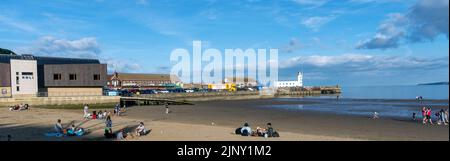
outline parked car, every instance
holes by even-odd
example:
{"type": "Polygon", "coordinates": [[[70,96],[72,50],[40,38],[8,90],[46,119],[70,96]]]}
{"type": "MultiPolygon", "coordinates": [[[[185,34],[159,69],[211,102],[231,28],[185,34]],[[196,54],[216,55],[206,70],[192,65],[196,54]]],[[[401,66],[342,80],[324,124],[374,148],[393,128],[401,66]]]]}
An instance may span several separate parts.
{"type": "Polygon", "coordinates": [[[160,93],[164,93],[165,94],[166,93],[170,93],[170,91],[166,90],[162,90],[158,92],[160,93]]]}

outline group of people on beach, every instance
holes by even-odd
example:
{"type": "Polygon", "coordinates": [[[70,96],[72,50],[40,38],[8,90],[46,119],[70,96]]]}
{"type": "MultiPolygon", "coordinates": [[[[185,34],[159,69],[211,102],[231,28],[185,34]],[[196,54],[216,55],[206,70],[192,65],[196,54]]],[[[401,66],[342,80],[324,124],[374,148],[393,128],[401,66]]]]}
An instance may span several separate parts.
{"type": "MultiPolygon", "coordinates": [[[[434,114],[437,118],[436,124],[437,123],[439,125],[448,125],[449,121],[449,113],[447,108],[447,110],[441,109],[441,110],[437,112],[434,114]]],[[[433,125],[432,113],[432,109],[428,107],[423,107],[422,110],[422,116],[423,118],[422,123],[425,125],[429,123],[432,125],[433,125]]],[[[413,114],[413,118],[415,121],[415,114],[413,114]]]]}
{"type": "Polygon", "coordinates": [[[78,128],[73,124],[66,128],[63,127],[61,123],[61,119],[58,119],[56,125],[55,123],[54,129],[57,137],[58,136],[83,136],[85,133],[86,132],[84,128],[78,128]]]}
{"type": "MultiPolygon", "coordinates": [[[[105,111],[100,110],[99,112],[95,111],[92,111],[92,113],[89,113],[89,105],[87,104],[84,105],[84,111],[83,109],[84,115],[82,116],[86,119],[105,119],[109,116],[111,116],[111,112],[105,110],[105,111]]],[[[117,104],[114,109],[114,111],[113,111],[115,116],[120,116],[120,113],[122,113],[123,109],[120,108],[119,104],[117,104]]]]}
{"type": "Polygon", "coordinates": [[[246,123],[241,127],[240,127],[235,130],[235,134],[243,136],[247,136],[262,137],[268,138],[269,137],[280,137],[278,132],[274,130],[271,123],[267,123],[267,127],[265,128],[263,128],[257,127],[255,131],[253,131],[248,123],[246,123]]]}
{"type": "Polygon", "coordinates": [[[11,111],[17,111],[28,110],[29,108],[29,104],[25,104],[21,103],[22,104],[18,104],[14,106],[12,106],[8,109],[11,111]]]}
{"type": "MultiPolygon", "coordinates": [[[[105,119],[104,124],[105,122],[105,127],[104,134],[105,138],[111,139],[115,138],[118,140],[124,140],[129,136],[141,136],[146,135],[150,132],[145,127],[143,121],[138,124],[134,134],[128,132],[128,133],[123,129],[118,131],[117,133],[113,133],[112,126],[113,128],[113,123],[111,117],[111,113],[105,110],[106,111],[102,111],[100,110],[97,114],[96,110],[91,113],[89,111],[89,106],[88,104],[84,104],[83,112],[84,112],[83,118],[91,120],[90,119],[94,120],[99,119],[105,119]]],[[[81,136],[85,135],[86,131],[85,129],[81,128],[77,128],[73,123],[68,126],[67,128],[63,127],[61,123],[61,119],[58,119],[54,127],[55,134],[51,136],[81,136]]],[[[117,104],[114,109],[114,114],[115,116],[119,116],[121,112],[121,110],[119,104],[117,104]]]]}
{"type": "Polygon", "coordinates": [[[133,139],[136,136],[142,136],[147,135],[150,131],[146,129],[144,123],[142,122],[139,123],[134,132],[134,134],[129,132],[128,132],[124,129],[119,130],[116,134],[114,132],[113,134],[112,126],[112,122],[111,117],[107,117],[106,121],[105,122],[105,132],[104,134],[105,138],[110,139],[118,139],[116,140],[121,141],[126,140],[130,135],[133,139]]]}

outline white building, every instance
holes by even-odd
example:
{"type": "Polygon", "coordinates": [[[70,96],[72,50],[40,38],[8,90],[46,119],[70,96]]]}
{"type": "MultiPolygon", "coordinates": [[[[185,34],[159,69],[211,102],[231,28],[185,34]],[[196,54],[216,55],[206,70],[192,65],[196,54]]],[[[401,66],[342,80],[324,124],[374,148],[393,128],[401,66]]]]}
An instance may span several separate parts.
{"type": "Polygon", "coordinates": [[[297,79],[296,81],[278,81],[275,83],[276,87],[280,88],[285,87],[303,87],[303,74],[300,72],[298,72],[297,79]]]}
{"type": "Polygon", "coordinates": [[[36,60],[27,60],[11,59],[10,63],[11,67],[11,87],[12,95],[31,96],[35,96],[38,91],[37,70],[37,64],[36,60]]]}

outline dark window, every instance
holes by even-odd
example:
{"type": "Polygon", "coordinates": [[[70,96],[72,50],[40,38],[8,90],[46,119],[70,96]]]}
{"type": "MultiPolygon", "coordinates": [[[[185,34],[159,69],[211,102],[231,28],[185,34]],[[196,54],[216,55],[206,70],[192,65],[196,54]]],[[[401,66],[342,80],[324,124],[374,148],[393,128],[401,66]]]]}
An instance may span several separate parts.
{"type": "Polygon", "coordinates": [[[16,88],[16,91],[20,92],[18,91],[20,91],[20,87],[18,85],[16,88]]]}
{"type": "Polygon", "coordinates": [[[61,74],[54,74],[53,79],[56,80],[62,80],[62,78],[61,74]]]}
{"type": "Polygon", "coordinates": [[[22,72],[22,76],[23,75],[33,76],[33,72],[22,72]]]}
{"type": "Polygon", "coordinates": [[[69,80],[77,80],[77,75],[75,74],[69,74],[69,80]]]}
{"type": "Polygon", "coordinates": [[[100,74],[94,74],[94,80],[100,80],[100,74]]]}
{"type": "Polygon", "coordinates": [[[16,75],[16,83],[17,85],[20,84],[19,80],[20,80],[18,75],[17,77],[16,75]]]}

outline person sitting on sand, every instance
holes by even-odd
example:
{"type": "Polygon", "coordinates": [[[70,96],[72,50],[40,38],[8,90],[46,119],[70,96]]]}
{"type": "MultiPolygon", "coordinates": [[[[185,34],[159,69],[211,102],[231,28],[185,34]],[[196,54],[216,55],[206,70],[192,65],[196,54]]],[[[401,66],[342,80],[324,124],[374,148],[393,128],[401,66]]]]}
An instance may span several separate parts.
{"type": "Polygon", "coordinates": [[[63,128],[61,124],[61,120],[59,119],[58,118],[57,122],[54,127],[56,133],[62,134],[63,132],[63,128]]]}
{"type": "Polygon", "coordinates": [[[109,128],[105,128],[105,130],[104,134],[105,138],[110,139],[110,138],[114,138],[114,134],[112,133],[112,129],[109,128]]]}
{"type": "Polygon", "coordinates": [[[244,136],[250,136],[250,134],[252,131],[248,123],[245,123],[243,127],[241,129],[241,135],[244,136]]]}
{"type": "Polygon", "coordinates": [[[76,134],[75,135],[76,129],[76,128],[74,124],[72,124],[67,130],[67,135],[70,136],[75,136],[76,134]]]}
{"type": "Polygon", "coordinates": [[[379,118],[379,113],[378,112],[374,112],[372,120],[373,119],[379,119],[380,117],[379,118]]]}
{"type": "Polygon", "coordinates": [[[267,132],[266,129],[265,129],[258,127],[257,126],[255,133],[251,135],[263,137],[267,132]]]}
{"type": "Polygon", "coordinates": [[[136,129],[136,134],[137,136],[141,136],[146,135],[147,130],[146,129],[143,122],[140,122],[140,123],[136,129]]]}
{"type": "Polygon", "coordinates": [[[97,117],[98,119],[102,119],[103,117],[103,113],[101,109],[97,114],[98,116],[97,117]]]}
{"type": "Polygon", "coordinates": [[[116,139],[120,141],[125,140],[127,136],[127,135],[122,128],[117,134],[117,135],[116,139]]]}
{"type": "Polygon", "coordinates": [[[267,137],[274,137],[275,132],[273,128],[271,123],[267,123],[267,137]]]}
{"type": "Polygon", "coordinates": [[[19,111],[20,109],[20,105],[14,105],[16,106],[12,106],[10,109],[10,111],[19,111]]]}

